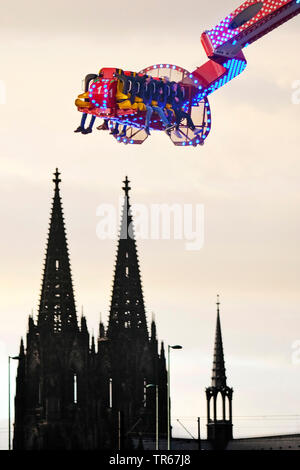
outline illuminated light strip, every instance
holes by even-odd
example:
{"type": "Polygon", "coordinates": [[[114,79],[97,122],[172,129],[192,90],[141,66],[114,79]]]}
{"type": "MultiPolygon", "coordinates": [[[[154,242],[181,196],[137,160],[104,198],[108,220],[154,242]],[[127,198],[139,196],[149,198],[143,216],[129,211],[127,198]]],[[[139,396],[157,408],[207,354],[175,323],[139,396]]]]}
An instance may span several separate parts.
{"type": "Polygon", "coordinates": [[[203,99],[224,85],[237,76],[245,69],[246,65],[246,61],[241,60],[237,59],[230,59],[229,61],[222,65],[228,69],[228,73],[208,88],[198,95],[197,102],[201,101],[203,99]]]}
{"type": "MultiPolygon", "coordinates": [[[[256,3],[256,0],[249,0],[243,4],[212,29],[206,32],[216,53],[225,44],[230,42],[237,35],[245,32],[250,28],[262,20],[266,21],[268,16],[276,14],[283,7],[289,7],[300,3],[300,0],[296,0],[296,2],[289,0],[280,0],[275,2],[274,0],[266,0],[261,10],[254,16],[245,23],[235,30],[229,29],[230,20],[234,19],[237,15],[252,5],[256,3]]],[[[238,42],[235,40],[230,44],[234,45],[238,42]]]]}

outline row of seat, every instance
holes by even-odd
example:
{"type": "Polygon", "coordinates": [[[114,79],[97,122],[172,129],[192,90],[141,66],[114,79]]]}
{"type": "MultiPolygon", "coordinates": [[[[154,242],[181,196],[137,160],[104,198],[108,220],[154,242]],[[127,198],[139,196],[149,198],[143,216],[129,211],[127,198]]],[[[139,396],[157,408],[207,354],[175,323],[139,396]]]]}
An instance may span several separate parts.
{"type": "Polygon", "coordinates": [[[159,100],[165,108],[166,104],[170,110],[172,106],[172,101],[176,95],[182,102],[184,99],[184,87],[177,87],[176,94],[173,88],[175,82],[171,82],[161,79],[157,79],[151,78],[150,82],[146,84],[147,75],[139,75],[135,74],[131,75],[119,74],[117,76],[118,80],[117,93],[116,97],[118,106],[121,109],[134,109],[142,111],[146,111],[146,104],[157,105],[159,100]]]}

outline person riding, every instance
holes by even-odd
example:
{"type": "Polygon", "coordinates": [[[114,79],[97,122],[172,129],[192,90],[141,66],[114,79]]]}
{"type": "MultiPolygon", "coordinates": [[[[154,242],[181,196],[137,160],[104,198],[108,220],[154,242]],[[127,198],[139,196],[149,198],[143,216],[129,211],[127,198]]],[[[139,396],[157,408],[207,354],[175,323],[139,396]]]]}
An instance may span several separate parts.
{"type": "Polygon", "coordinates": [[[166,131],[169,127],[169,123],[167,118],[162,108],[158,105],[159,93],[160,95],[159,88],[160,88],[157,83],[158,81],[153,79],[152,77],[147,77],[144,83],[143,89],[143,100],[146,106],[145,132],[150,135],[149,125],[150,121],[153,111],[158,113],[163,123],[164,128],[166,131]]]}
{"type": "Polygon", "coordinates": [[[164,87],[164,111],[168,119],[170,125],[172,125],[172,121],[175,115],[174,111],[172,108],[172,86],[174,82],[170,82],[168,75],[163,77],[164,87]]]}
{"type": "Polygon", "coordinates": [[[184,88],[178,83],[174,82],[172,88],[173,95],[172,98],[172,107],[174,111],[176,119],[175,133],[178,138],[182,138],[182,135],[179,129],[180,124],[183,119],[186,119],[187,123],[187,127],[190,129],[196,134],[200,133],[202,129],[196,129],[190,114],[186,113],[182,108],[184,99],[184,88]]]}
{"type": "Polygon", "coordinates": [[[122,131],[120,134],[119,128],[119,124],[120,123],[116,122],[115,126],[110,133],[112,135],[119,135],[119,137],[126,137],[127,125],[123,125],[122,131]]]}
{"type": "MultiPolygon", "coordinates": [[[[94,81],[98,74],[88,74],[85,78],[84,92],[79,95],[75,101],[75,105],[80,109],[89,108],[93,107],[92,103],[90,103],[89,96],[89,91],[90,84],[94,81]]],[[[88,113],[84,112],[83,111],[80,124],[74,132],[77,133],[88,134],[92,132],[93,127],[96,117],[96,116],[92,114],[90,122],[87,128],[85,128],[85,125],[88,113]]]]}
{"type": "Polygon", "coordinates": [[[88,113],[83,113],[82,116],[80,124],[80,126],[75,129],[74,132],[77,133],[88,134],[92,132],[93,127],[96,117],[97,116],[93,115],[92,114],[90,122],[87,128],[85,128],[85,125],[88,113]]]}

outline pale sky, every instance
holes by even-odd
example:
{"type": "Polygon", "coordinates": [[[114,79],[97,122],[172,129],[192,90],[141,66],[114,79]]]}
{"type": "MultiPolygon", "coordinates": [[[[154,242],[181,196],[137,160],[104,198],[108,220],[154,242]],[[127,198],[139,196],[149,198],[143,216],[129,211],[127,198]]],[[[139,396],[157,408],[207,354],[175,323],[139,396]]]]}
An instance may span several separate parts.
{"type": "Polygon", "coordinates": [[[92,0],[84,6],[77,0],[18,1],[1,6],[0,26],[1,80],[6,86],[6,104],[0,104],[1,261],[0,270],[0,447],[5,448],[7,440],[7,355],[18,354],[20,337],[26,334],[28,316],[32,309],[37,312],[43,261],[53,188],[52,174],[57,166],[62,173],[62,194],[78,313],[83,305],[90,332],[97,332],[100,311],[105,322],[108,316],[116,242],[99,240],[96,235],[96,209],[102,203],[117,203],[125,174],[131,179],[133,203],[205,204],[205,244],[199,252],[186,252],[183,241],[139,241],[138,246],[148,320],[155,311],[159,338],[167,344],[182,343],[183,351],[173,351],[171,368],[174,435],[188,436],[177,423],[178,418],[195,436],[197,415],[202,417],[201,437],[206,437],[206,403],[204,390],[210,383],[216,315],[216,293],[221,295],[221,317],[228,383],[233,388],[234,436],[243,436],[300,432],[300,365],[292,362],[293,342],[300,338],[299,188],[300,164],[298,144],[300,105],[292,104],[293,82],[300,80],[298,16],[245,50],[248,66],[242,75],[211,96],[213,128],[205,146],[194,148],[175,148],[164,134],[155,133],[141,146],[120,145],[106,133],[95,132],[85,136],[72,133],[81,119],[73,103],[81,89],[81,81],[87,73],[97,72],[102,66],[114,66],[137,71],[154,63],[171,63],[192,70],[207,59],[199,41],[202,31],[209,29],[240,4],[237,0],[218,0],[163,3],[153,0],[147,4],[134,0],[128,5],[118,0],[111,4],[92,0]]]}

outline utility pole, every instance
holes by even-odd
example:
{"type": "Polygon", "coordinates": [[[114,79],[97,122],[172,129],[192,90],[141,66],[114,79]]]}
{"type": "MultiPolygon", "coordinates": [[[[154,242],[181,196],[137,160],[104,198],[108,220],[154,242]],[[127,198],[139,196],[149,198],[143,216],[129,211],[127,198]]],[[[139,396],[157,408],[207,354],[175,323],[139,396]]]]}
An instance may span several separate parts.
{"type": "Polygon", "coordinates": [[[201,442],[200,427],[200,417],[197,418],[198,426],[198,450],[201,450],[201,442]]]}
{"type": "Polygon", "coordinates": [[[11,359],[16,360],[17,360],[21,357],[17,356],[13,356],[15,357],[8,356],[8,446],[10,451],[11,449],[11,402],[11,386],[10,361],[11,359]]]}

